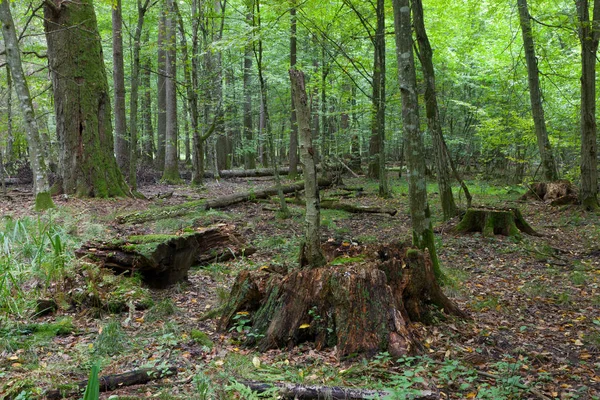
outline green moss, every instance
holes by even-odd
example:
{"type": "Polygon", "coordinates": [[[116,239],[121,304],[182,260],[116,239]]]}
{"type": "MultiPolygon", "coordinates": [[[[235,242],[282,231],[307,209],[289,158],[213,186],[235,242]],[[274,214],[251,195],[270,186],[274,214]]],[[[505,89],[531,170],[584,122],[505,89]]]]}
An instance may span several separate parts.
{"type": "Polygon", "coordinates": [[[151,235],[141,235],[133,236],[129,237],[125,244],[121,246],[125,251],[134,252],[144,255],[149,257],[156,250],[158,246],[174,238],[179,237],[175,235],[153,234],[151,235]]]}
{"type": "Polygon", "coordinates": [[[339,265],[343,265],[347,264],[358,263],[364,261],[365,257],[364,255],[359,255],[361,256],[353,257],[345,257],[347,256],[338,257],[331,261],[330,265],[334,266],[339,265]]]}
{"type": "Polygon", "coordinates": [[[35,204],[35,211],[44,211],[48,209],[54,208],[54,204],[51,196],[49,192],[41,192],[36,195],[35,204]]]}
{"type": "Polygon", "coordinates": [[[214,344],[213,342],[207,334],[199,330],[193,329],[192,329],[190,333],[190,337],[198,344],[202,346],[205,346],[211,349],[213,348],[214,344]]]}

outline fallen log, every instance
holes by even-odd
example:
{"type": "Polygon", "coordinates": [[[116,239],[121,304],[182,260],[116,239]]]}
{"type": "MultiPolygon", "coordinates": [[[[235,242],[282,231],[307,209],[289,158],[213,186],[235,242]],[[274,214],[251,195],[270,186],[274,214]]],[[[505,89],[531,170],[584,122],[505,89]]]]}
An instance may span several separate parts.
{"type": "MultiPolygon", "coordinates": [[[[116,217],[116,222],[122,224],[137,224],[169,218],[174,218],[194,212],[219,208],[224,208],[241,202],[270,197],[277,194],[277,187],[270,187],[265,189],[252,191],[245,191],[213,199],[193,201],[174,206],[126,214],[116,217]]],[[[304,182],[300,182],[289,185],[282,186],[283,193],[293,193],[304,189],[304,182]]],[[[319,187],[327,187],[331,185],[330,180],[319,179],[319,187]]]]}
{"type": "MultiPolygon", "coordinates": [[[[265,392],[273,388],[277,388],[280,396],[287,399],[300,399],[304,400],[319,399],[344,400],[356,400],[386,398],[395,398],[396,393],[391,390],[375,390],[339,387],[334,387],[315,385],[307,385],[288,383],[266,383],[254,381],[240,381],[240,383],[254,391],[260,393],[265,392]]],[[[423,400],[437,400],[441,398],[437,392],[429,390],[422,390],[417,393],[404,395],[402,399],[423,400]]]]}
{"type": "MultiPolygon", "coordinates": [[[[104,392],[113,391],[122,387],[143,384],[169,376],[177,374],[177,367],[170,367],[166,368],[155,368],[141,369],[119,374],[103,376],[99,378],[100,388],[100,392],[104,392]]],[[[87,385],[88,380],[84,380],[73,384],[77,388],[66,390],[62,389],[50,390],[44,394],[44,398],[50,400],[61,399],[79,395],[81,394],[87,385]]]]}
{"type": "MultiPolygon", "coordinates": [[[[259,168],[261,169],[241,170],[223,170],[219,171],[219,178],[235,178],[258,177],[265,177],[274,176],[274,170],[271,168],[259,168]]],[[[279,175],[285,175],[289,174],[289,167],[278,168],[279,175]]],[[[204,175],[205,178],[214,178],[214,172],[207,171],[204,175]]]]}
{"type": "MultiPolygon", "coordinates": [[[[397,214],[397,210],[393,208],[387,207],[375,207],[361,206],[344,203],[340,202],[336,200],[327,200],[325,199],[320,201],[320,209],[331,209],[345,211],[351,213],[378,213],[387,214],[393,216],[397,214]]],[[[300,205],[305,205],[304,201],[299,199],[287,199],[290,203],[300,205]]]]}
{"type": "MultiPolygon", "coordinates": [[[[195,265],[219,255],[225,248],[242,247],[242,243],[233,233],[233,227],[225,225],[219,225],[201,231],[183,235],[153,235],[131,236],[125,240],[109,242],[88,242],[74,253],[79,257],[86,257],[120,273],[127,272],[140,272],[145,283],[154,288],[164,288],[185,279],[191,266],[195,265]]],[[[244,252],[243,248],[237,252],[244,252]]]]}

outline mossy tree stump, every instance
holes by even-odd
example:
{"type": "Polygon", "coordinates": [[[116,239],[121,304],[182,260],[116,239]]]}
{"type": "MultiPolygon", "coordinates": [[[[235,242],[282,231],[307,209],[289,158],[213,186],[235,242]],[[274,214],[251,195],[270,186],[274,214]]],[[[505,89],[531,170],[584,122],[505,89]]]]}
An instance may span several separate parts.
{"type": "Polygon", "coordinates": [[[518,208],[469,208],[460,223],[456,226],[455,231],[461,233],[480,232],[485,236],[501,235],[508,236],[520,236],[520,231],[529,235],[536,236],[540,236],[525,220],[518,208]]]}
{"type": "Polygon", "coordinates": [[[197,232],[180,235],[151,235],[131,236],[124,240],[108,242],[88,242],[75,252],[78,257],[86,257],[94,261],[100,262],[103,267],[110,268],[120,273],[128,271],[132,273],[139,272],[142,276],[145,283],[154,288],[163,288],[186,279],[190,267],[198,264],[210,257],[217,257],[221,254],[220,249],[227,248],[227,252],[244,253],[243,243],[234,235],[231,226],[220,225],[197,232]]]}
{"type": "Polygon", "coordinates": [[[252,325],[247,340],[248,345],[256,344],[261,351],[273,348],[289,348],[306,341],[313,341],[317,348],[331,347],[335,346],[340,356],[358,353],[375,354],[386,350],[396,356],[416,353],[420,346],[410,331],[409,321],[426,321],[433,305],[453,315],[465,316],[442,292],[434,277],[430,260],[421,251],[409,249],[405,244],[394,244],[366,253],[367,258],[359,264],[331,265],[314,269],[296,269],[286,275],[269,273],[264,270],[240,273],[232,289],[230,299],[218,324],[221,331],[226,331],[236,324],[236,314],[241,312],[248,313],[252,325]]]}

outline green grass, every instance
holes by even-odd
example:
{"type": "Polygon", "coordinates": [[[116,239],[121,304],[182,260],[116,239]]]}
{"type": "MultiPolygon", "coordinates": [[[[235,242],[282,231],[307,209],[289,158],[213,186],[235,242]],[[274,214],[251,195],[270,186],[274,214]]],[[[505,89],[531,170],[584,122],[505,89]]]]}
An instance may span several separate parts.
{"type": "Polygon", "coordinates": [[[122,328],[120,323],[118,320],[114,319],[103,325],[94,343],[93,348],[94,354],[101,356],[113,356],[122,353],[126,349],[128,340],[126,335],[122,328]]]}

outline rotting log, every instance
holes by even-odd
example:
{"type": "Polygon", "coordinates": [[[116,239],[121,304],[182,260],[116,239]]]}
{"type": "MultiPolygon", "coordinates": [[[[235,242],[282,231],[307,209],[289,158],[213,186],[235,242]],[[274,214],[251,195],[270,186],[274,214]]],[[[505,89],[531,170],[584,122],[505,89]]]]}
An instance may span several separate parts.
{"type": "MultiPolygon", "coordinates": [[[[274,176],[274,170],[271,168],[261,168],[259,169],[255,169],[247,170],[243,169],[237,170],[223,170],[219,171],[219,178],[235,178],[258,177],[267,177],[274,176]]],[[[286,175],[290,172],[288,167],[282,167],[277,170],[280,175],[286,175]]],[[[205,178],[214,178],[214,172],[205,172],[204,175],[205,178]]]]}
{"type": "Polygon", "coordinates": [[[365,249],[363,261],[355,264],[334,265],[313,269],[295,269],[285,275],[269,273],[263,270],[241,272],[233,285],[230,298],[223,311],[218,327],[222,332],[234,325],[236,313],[247,312],[251,320],[252,335],[248,335],[247,344],[257,344],[261,351],[274,348],[289,348],[306,341],[313,341],[318,349],[335,346],[340,357],[355,353],[363,353],[371,356],[386,351],[395,357],[417,353],[421,347],[409,329],[409,321],[428,321],[431,317],[431,306],[457,316],[466,316],[455,304],[444,295],[436,281],[429,258],[420,251],[411,249],[405,244],[397,243],[375,249],[365,249]]]}
{"type": "MultiPolygon", "coordinates": [[[[144,384],[156,380],[177,374],[177,367],[168,367],[166,368],[156,368],[140,369],[120,374],[109,375],[100,377],[99,382],[100,392],[104,392],[113,391],[122,387],[144,384]]],[[[73,390],[63,390],[59,389],[46,391],[44,398],[50,400],[61,399],[79,395],[84,391],[88,381],[84,380],[73,384],[77,388],[73,390]]]]}
{"type": "Polygon", "coordinates": [[[455,231],[461,233],[480,232],[485,236],[501,235],[508,236],[519,236],[521,231],[532,236],[541,236],[525,220],[518,208],[469,208],[466,212],[460,223],[455,227],[455,231]]]}
{"type": "Polygon", "coordinates": [[[234,234],[233,226],[219,225],[201,231],[182,235],[155,235],[131,236],[126,240],[110,242],[88,242],[74,253],[79,257],[87,257],[93,261],[100,262],[103,267],[110,268],[120,273],[127,271],[131,273],[138,272],[142,275],[144,282],[153,288],[163,288],[186,279],[190,267],[203,261],[207,252],[212,258],[225,248],[230,247],[242,247],[242,243],[234,234]]]}
{"type": "Polygon", "coordinates": [[[529,190],[522,196],[520,200],[524,201],[529,199],[533,199],[543,201],[553,206],[556,206],[570,204],[577,204],[579,201],[577,187],[567,180],[559,180],[552,182],[535,182],[528,186],[529,190]]]}
{"type": "MultiPolygon", "coordinates": [[[[397,214],[397,210],[395,208],[387,207],[375,207],[355,205],[342,202],[335,200],[322,199],[320,203],[320,209],[331,209],[345,211],[351,213],[378,213],[387,214],[393,216],[397,214]]],[[[299,205],[304,205],[304,201],[297,199],[287,199],[288,202],[299,205]]]]}
{"type": "MultiPolygon", "coordinates": [[[[320,399],[343,400],[356,400],[384,398],[394,398],[394,391],[382,390],[374,390],[353,388],[295,384],[291,383],[266,383],[254,381],[241,381],[239,382],[257,393],[262,393],[272,389],[273,387],[277,388],[279,395],[286,399],[300,399],[305,400],[320,399]]],[[[403,398],[414,400],[436,400],[441,399],[438,392],[430,390],[422,390],[418,393],[408,395],[403,398]]]]}
{"type": "MultiPolygon", "coordinates": [[[[169,218],[175,218],[195,212],[212,209],[224,208],[241,202],[270,197],[277,194],[277,187],[270,187],[265,189],[250,191],[245,191],[213,199],[197,200],[170,207],[163,207],[158,210],[150,210],[125,214],[116,217],[116,222],[122,224],[137,224],[169,218]]],[[[297,183],[283,186],[282,189],[284,194],[298,192],[304,189],[304,182],[297,183]]],[[[332,185],[330,180],[319,179],[319,187],[328,187],[332,185]]]]}

